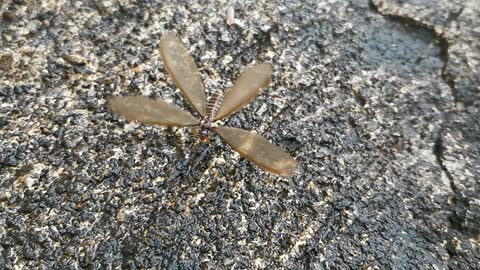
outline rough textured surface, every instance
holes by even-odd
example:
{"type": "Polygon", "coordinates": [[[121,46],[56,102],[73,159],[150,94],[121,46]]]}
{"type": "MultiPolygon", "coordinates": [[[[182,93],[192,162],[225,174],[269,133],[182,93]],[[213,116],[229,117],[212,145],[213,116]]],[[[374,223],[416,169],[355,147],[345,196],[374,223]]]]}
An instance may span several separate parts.
{"type": "Polygon", "coordinates": [[[228,28],[224,19],[228,1],[165,4],[154,1],[61,1],[8,0],[0,2],[0,265],[5,269],[45,269],[166,268],[170,269],[265,268],[309,269],[314,268],[479,269],[480,192],[479,33],[480,21],[477,0],[457,1],[332,0],[326,1],[244,1],[235,5],[235,23],[228,28]],[[193,146],[197,138],[191,130],[160,128],[128,123],[111,114],[105,106],[108,95],[143,95],[158,98],[187,107],[159,60],[158,40],[168,31],[179,36],[192,53],[201,70],[207,91],[229,88],[236,75],[254,62],[272,62],[274,69],[272,84],[246,108],[225,121],[226,125],[254,129],[295,156],[300,163],[298,173],[291,177],[274,177],[259,170],[214,138],[209,145],[193,146]]]}

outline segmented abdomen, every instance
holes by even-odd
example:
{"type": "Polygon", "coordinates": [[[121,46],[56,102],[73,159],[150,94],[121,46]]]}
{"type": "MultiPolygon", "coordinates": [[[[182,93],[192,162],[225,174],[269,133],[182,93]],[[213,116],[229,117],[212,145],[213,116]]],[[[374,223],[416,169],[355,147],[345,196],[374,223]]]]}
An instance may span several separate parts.
{"type": "Polygon", "coordinates": [[[223,100],[223,91],[219,90],[216,90],[210,98],[207,105],[207,110],[205,116],[205,120],[207,120],[211,122],[215,117],[218,112],[218,111],[223,100]]]}

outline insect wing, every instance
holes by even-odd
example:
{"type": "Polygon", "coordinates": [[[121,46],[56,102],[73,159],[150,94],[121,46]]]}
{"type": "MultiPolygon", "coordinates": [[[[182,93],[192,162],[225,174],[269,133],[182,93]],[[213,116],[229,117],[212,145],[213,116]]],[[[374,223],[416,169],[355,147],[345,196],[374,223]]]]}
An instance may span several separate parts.
{"type": "Polygon", "coordinates": [[[113,96],[108,99],[109,109],[129,121],[136,121],[147,124],[167,126],[189,126],[198,125],[199,121],[189,113],[178,107],[160,100],[151,99],[141,96],[113,96]]]}
{"type": "Polygon", "coordinates": [[[230,145],[233,149],[265,171],[275,174],[285,175],[292,174],[295,170],[297,166],[297,161],[291,157],[291,156],[278,146],[274,145],[262,136],[243,129],[228,127],[216,127],[214,129],[216,133],[230,145]]]}
{"type": "Polygon", "coordinates": [[[233,86],[225,95],[223,102],[214,120],[218,120],[237,111],[252,100],[260,91],[264,87],[269,84],[272,72],[272,66],[267,63],[262,63],[256,65],[242,73],[233,86]]]}
{"type": "Polygon", "coordinates": [[[206,106],[206,100],[203,86],[199,72],[194,60],[180,40],[176,37],[170,34],[168,34],[161,39],[159,47],[160,54],[165,67],[173,80],[184,96],[191,105],[201,116],[205,116],[206,106]]]}

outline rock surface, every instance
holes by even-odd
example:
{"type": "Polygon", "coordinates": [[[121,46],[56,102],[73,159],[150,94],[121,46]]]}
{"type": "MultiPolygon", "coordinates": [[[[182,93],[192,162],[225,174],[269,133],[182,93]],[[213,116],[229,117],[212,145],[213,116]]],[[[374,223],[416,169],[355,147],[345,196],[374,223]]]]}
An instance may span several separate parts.
{"type": "Polygon", "coordinates": [[[7,0],[0,4],[0,265],[5,269],[220,269],[279,269],[369,268],[374,269],[478,269],[480,262],[480,86],[479,7],[477,0],[455,1],[344,0],[300,1],[238,1],[234,6],[235,22],[228,27],[225,12],[229,1],[208,2],[186,1],[166,5],[161,1],[57,1],[7,0]],[[222,124],[258,131],[293,155],[301,163],[295,176],[279,177],[267,174],[237,155],[216,136],[208,145],[195,146],[196,133],[187,129],[169,129],[126,122],[108,111],[105,102],[110,95],[141,95],[162,99],[188,108],[161,63],[157,49],[159,39],[168,31],[180,37],[199,65],[207,93],[229,87],[240,72],[255,62],[271,62],[275,68],[272,83],[248,106],[222,124]]]}

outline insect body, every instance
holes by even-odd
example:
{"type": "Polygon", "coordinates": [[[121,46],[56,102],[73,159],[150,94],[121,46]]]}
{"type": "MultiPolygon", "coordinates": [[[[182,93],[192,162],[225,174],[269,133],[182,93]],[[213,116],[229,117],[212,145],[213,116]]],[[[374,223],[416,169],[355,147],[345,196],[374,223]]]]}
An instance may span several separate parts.
{"type": "Polygon", "coordinates": [[[264,170],[271,173],[284,175],[294,173],[298,162],[279,147],[272,144],[262,136],[242,129],[230,127],[212,127],[212,123],[234,113],[250,102],[269,82],[272,72],[272,66],[267,63],[258,64],[243,72],[234,85],[224,96],[221,90],[215,91],[207,104],[203,87],[198,70],[193,59],[179,39],[172,35],[167,35],[160,40],[159,50],[166,69],[188,102],[201,117],[201,120],[180,108],[160,100],[155,100],[140,96],[114,96],[109,98],[109,105],[111,110],[129,121],[137,121],[147,124],[166,126],[201,126],[201,140],[207,140],[211,129],[215,132],[235,150],[264,170]]]}
{"type": "Polygon", "coordinates": [[[207,106],[206,113],[201,122],[201,126],[200,141],[204,141],[208,140],[210,131],[212,124],[213,121],[218,111],[223,100],[223,93],[222,91],[217,89],[210,98],[208,103],[207,106]]]}
{"type": "Polygon", "coordinates": [[[234,10],[232,6],[228,6],[226,10],[226,22],[228,26],[229,24],[229,26],[233,24],[235,20],[234,10]]]}

